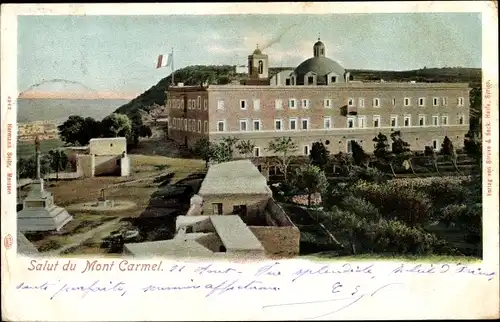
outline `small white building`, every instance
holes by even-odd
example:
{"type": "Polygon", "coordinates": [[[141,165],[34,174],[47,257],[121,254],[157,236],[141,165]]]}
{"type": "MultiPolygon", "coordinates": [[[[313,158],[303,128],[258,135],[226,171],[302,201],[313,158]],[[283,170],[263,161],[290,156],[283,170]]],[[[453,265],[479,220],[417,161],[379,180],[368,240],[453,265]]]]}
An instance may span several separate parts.
{"type": "Polygon", "coordinates": [[[88,145],[87,154],[79,154],[77,157],[77,171],[81,177],[92,177],[102,175],[116,174],[118,176],[130,176],[130,160],[127,154],[127,142],[125,137],[117,137],[115,138],[95,138],[90,140],[88,145]]]}

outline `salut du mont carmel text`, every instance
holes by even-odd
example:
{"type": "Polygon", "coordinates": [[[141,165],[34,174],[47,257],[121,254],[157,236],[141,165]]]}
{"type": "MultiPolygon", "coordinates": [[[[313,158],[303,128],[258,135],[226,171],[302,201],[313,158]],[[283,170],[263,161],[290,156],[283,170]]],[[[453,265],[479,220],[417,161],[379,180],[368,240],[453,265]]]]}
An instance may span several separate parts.
{"type": "Polygon", "coordinates": [[[130,272],[134,271],[149,272],[162,271],[162,261],[143,263],[133,263],[127,260],[114,261],[102,263],[97,260],[86,260],[83,270],[81,262],[78,265],[70,260],[42,260],[44,261],[31,260],[28,269],[30,271],[74,271],[78,270],[82,273],[93,272],[103,272],[116,270],[125,272],[126,271],[130,272]]]}

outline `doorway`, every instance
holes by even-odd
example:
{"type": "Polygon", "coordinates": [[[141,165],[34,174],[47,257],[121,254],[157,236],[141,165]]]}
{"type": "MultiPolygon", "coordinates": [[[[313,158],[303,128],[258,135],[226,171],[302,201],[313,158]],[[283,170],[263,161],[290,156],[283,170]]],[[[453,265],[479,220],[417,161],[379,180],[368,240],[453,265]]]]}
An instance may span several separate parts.
{"type": "Polygon", "coordinates": [[[240,215],[238,216],[245,217],[247,214],[247,205],[234,205],[233,208],[233,215],[240,215]]]}
{"type": "Polygon", "coordinates": [[[223,213],[223,207],[222,203],[214,203],[212,204],[213,208],[213,215],[222,215],[223,213]]]}

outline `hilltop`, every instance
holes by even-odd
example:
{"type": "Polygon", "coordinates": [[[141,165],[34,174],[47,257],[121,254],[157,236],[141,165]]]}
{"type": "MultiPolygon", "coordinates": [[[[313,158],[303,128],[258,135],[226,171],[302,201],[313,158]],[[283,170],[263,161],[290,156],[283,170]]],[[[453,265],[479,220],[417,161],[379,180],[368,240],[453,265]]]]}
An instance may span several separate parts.
{"type": "MultiPolygon", "coordinates": [[[[372,82],[383,80],[389,82],[407,82],[411,81],[424,82],[452,82],[469,83],[470,88],[476,88],[481,86],[481,68],[448,67],[446,68],[425,68],[416,70],[400,71],[366,70],[348,70],[355,81],[372,82]]],[[[227,65],[194,65],[175,71],[174,78],[175,82],[182,82],[186,85],[196,85],[205,82],[212,84],[227,84],[244,78],[246,74],[235,74],[233,66],[227,65]]],[[[115,112],[130,115],[136,114],[142,111],[148,112],[156,105],[165,105],[166,91],[171,81],[172,74],[161,80],[146,91],[127,103],[119,107],[115,112]]],[[[271,76],[282,70],[293,69],[293,67],[275,67],[270,69],[271,76]]]]}

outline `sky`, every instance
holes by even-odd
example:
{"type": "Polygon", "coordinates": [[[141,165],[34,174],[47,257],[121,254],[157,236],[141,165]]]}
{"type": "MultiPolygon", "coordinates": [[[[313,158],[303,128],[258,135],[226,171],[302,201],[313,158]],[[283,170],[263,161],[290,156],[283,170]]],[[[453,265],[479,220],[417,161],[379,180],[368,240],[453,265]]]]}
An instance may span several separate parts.
{"type": "Polygon", "coordinates": [[[481,67],[481,13],[392,13],[386,14],[264,15],[226,15],[112,16],[18,16],[18,88],[22,92],[37,84],[56,79],[65,81],[55,81],[36,86],[37,91],[89,90],[101,92],[141,93],[171,73],[169,68],[156,69],[156,61],[159,54],[167,54],[174,49],[174,68],[178,69],[190,65],[246,64],[246,58],[258,45],[269,57],[271,67],[294,67],[313,55],[312,47],[319,35],[326,48],[326,56],[337,61],[347,69],[406,70],[427,67],[481,67]]]}

